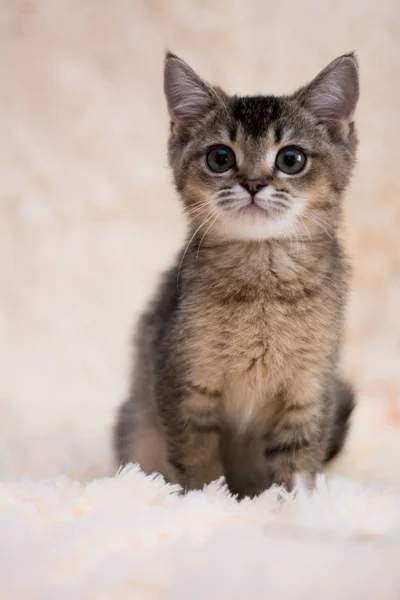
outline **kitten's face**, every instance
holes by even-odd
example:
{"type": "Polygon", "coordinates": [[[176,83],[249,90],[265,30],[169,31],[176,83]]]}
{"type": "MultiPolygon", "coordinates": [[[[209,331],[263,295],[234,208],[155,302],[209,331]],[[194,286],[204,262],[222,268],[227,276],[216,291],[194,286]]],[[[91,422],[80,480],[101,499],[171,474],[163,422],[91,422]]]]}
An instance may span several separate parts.
{"type": "Polygon", "coordinates": [[[177,187],[181,194],[193,228],[213,237],[228,239],[260,239],[312,237],[336,226],[340,195],[347,184],[353,165],[356,142],[353,124],[353,115],[358,93],[358,83],[355,59],[351,56],[338,59],[339,71],[330,65],[326,70],[329,82],[324,81],[324,72],[311,84],[293,96],[281,98],[264,96],[239,98],[231,97],[201,81],[184,62],[170,54],[166,60],[166,76],[165,87],[171,118],[170,159],[177,187]],[[329,109],[332,100],[337,103],[329,109]]]}

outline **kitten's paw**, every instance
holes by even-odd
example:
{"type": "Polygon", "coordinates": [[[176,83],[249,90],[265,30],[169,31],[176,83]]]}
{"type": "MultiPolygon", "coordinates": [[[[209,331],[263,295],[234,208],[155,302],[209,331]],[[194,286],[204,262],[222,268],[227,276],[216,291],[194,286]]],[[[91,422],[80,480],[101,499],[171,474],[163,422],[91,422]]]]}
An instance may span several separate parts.
{"type": "Polygon", "coordinates": [[[316,475],[312,473],[303,471],[304,472],[298,472],[294,474],[293,479],[293,487],[297,489],[303,489],[307,491],[314,491],[316,484],[316,475]]]}

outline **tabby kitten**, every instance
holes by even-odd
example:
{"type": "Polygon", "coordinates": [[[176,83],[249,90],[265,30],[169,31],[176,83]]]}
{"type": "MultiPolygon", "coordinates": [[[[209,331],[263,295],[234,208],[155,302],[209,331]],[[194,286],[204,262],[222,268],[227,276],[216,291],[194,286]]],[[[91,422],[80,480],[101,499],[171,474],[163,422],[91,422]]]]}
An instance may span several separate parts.
{"type": "Polygon", "coordinates": [[[291,489],[295,475],[301,471],[313,477],[343,446],[353,405],[353,392],[337,375],[347,288],[347,268],[337,234],[343,195],[353,168],[357,143],[353,119],[359,93],[357,61],[353,53],[339,57],[323,70],[313,81],[290,96],[230,96],[202,80],[183,60],[170,53],[166,54],[164,87],[171,123],[169,158],[177,189],[185,207],[190,229],[189,238],[172,269],[166,274],[154,300],[140,322],[136,343],[136,363],[130,397],[120,410],[114,437],[119,463],[138,462],[146,473],[159,472],[169,481],[180,483],[184,489],[197,489],[224,474],[230,490],[240,496],[258,494],[275,482],[291,489]]]}

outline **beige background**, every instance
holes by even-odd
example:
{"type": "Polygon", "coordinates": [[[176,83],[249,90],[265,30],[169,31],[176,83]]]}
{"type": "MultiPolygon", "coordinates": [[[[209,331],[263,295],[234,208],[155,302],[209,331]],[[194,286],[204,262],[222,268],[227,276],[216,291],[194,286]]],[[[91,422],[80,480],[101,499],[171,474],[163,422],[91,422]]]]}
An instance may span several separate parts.
{"type": "MultiPolygon", "coordinates": [[[[354,274],[344,366],[366,402],[369,396],[379,409],[380,422],[393,426],[400,422],[400,181],[400,2],[390,1],[267,0],[164,1],[160,0],[0,0],[0,475],[8,477],[23,473],[39,476],[65,472],[81,478],[106,473],[112,467],[109,434],[115,408],[125,396],[129,372],[129,348],[132,326],[161,269],[168,264],[182,240],[184,227],[166,165],[165,146],[168,127],[162,92],[163,51],[167,47],[183,57],[206,78],[234,93],[287,93],[308,80],[336,56],[355,48],[361,67],[361,99],[358,115],[360,145],[358,169],[346,201],[347,240],[354,257],[354,274]]],[[[376,418],[363,422],[365,437],[376,418]]]]}

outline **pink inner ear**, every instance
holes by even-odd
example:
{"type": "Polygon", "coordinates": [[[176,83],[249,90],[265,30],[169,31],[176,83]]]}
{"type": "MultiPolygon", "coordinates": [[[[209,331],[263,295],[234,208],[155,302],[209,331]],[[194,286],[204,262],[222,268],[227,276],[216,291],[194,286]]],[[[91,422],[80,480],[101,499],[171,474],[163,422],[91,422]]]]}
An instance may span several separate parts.
{"type": "Polygon", "coordinates": [[[359,93],[358,86],[358,76],[355,61],[350,57],[345,57],[334,62],[313,81],[305,92],[304,101],[304,105],[322,121],[326,122],[328,126],[333,127],[344,121],[348,123],[353,122],[359,93]]]}
{"type": "Polygon", "coordinates": [[[171,58],[166,61],[165,71],[164,88],[170,117],[172,121],[182,125],[187,125],[194,124],[208,112],[214,101],[212,91],[195,73],[188,65],[179,59],[175,58],[171,58]]]}

